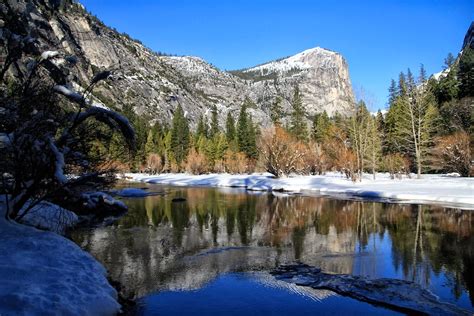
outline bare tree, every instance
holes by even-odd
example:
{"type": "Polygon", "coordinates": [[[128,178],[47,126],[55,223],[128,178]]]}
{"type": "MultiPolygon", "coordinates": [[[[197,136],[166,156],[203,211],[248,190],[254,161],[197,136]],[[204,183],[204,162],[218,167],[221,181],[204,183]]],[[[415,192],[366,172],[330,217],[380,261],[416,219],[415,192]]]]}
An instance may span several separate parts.
{"type": "Polygon", "coordinates": [[[437,115],[437,111],[434,105],[434,97],[431,92],[420,86],[410,90],[407,97],[399,97],[397,101],[403,110],[402,114],[398,119],[396,123],[396,127],[401,138],[401,143],[405,150],[414,156],[418,178],[421,178],[422,169],[426,160],[426,155],[432,140],[433,128],[433,123],[437,115]]]}

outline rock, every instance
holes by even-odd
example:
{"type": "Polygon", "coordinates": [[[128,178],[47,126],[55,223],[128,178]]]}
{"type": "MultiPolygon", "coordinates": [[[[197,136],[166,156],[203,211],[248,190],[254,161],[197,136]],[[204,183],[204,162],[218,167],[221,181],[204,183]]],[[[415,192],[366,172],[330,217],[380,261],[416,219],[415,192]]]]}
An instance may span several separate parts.
{"type": "MultiPolygon", "coordinates": [[[[290,103],[295,85],[300,87],[303,104],[306,108],[309,118],[316,113],[322,111],[346,113],[349,105],[354,98],[349,77],[347,64],[341,54],[320,48],[313,48],[288,58],[245,70],[230,72],[223,71],[213,66],[199,57],[185,56],[161,56],[147,48],[139,42],[106,26],[99,20],[88,13],[79,3],[64,1],[17,0],[14,8],[19,16],[25,17],[28,21],[22,33],[27,34],[41,32],[41,36],[37,36],[39,51],[59,50],[65,55],[77,57],[76,68],[78,72],[75,83],[84,89],[92,78],[101,71],[108,69],[116,69],[111,77],[112,83],[102,82],[94,89],[95,101],[107,106],[122,108],[130,105],[138,115],[148,117],[151,123],[157,120],[170,121],[177,104],[181,105],[193,128],[202,114],[210,118],[212,105],[217,105],[220,124],[224,127],[226,117],[229,112],[236,117],[245,98],[249,97],[257,106],[248,110],[254,120],[261,126],[268,126],[270,122],[270,109],[277,95],[282,97],[282,106],[287,118],[291,109],[290,103]]],[[[26,67],[26,58],[23,65],[19,67],[26,67]]]]}
{"type": "Polygon", "coordinates": [[[290,283],[302,286],[307,286],[317,289],[324,289],[331,290],[339,294],[372,304],[379,305],[398,311],[409,313],[420,313],[432,315],[471,315],[471,313],[454,305],[440,301],[438,297],[433,294],[416,283],[403,280],[383,278],[379,279],[370,279],[360,276],[327,274],[320,271],[320,269],[299,263],[300,264],[286,265],[280,266],[270,273],[278,279],[290,283]]]}

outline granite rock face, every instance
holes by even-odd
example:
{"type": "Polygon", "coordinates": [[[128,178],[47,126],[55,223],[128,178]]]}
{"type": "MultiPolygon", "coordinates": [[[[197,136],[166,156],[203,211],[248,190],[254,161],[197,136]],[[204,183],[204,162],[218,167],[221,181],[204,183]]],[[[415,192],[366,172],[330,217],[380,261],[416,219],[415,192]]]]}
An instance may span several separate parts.
{"type": "MultiPolygon", "coordinates": [[[[293,56],[245,70],[227,72],[220,70],[198,57],[184,56],[161,56],[130,37],[104,25],[101,21],[87,12],[80,3],[64,0],[9,0],[0,7],[2,14],[1,22],[2,36],[8,9],[12,9],[24,19],[25,31],[38,42],[41,51],[56,50],[66,55],[73,55],[77,57],[77,73],[72,80],[80,86],[86,87],[91,77],[100,70],[114,69],[113,82],[101,84],[94,92],[96,99],[105,105],[119,108],[132,107],[135,112],[148,118],[150,122],[170,120],[177,105],[181,104],[193,127],[202,113],[210,118],[210,110],[213,105],[217,106],[222,126],[229,111],[237,116],[241,105],[247,96],[256,104],[249,111],[255,121],[262,126],[269,126],[271,106],[277,96],[281,96],[285,115],[288,116],[291,110],[290,102],[296,85],[300,88],[308,119],[316,113],[325,110],[330,114],[337,112],[345,114],[354,98],[350,82],[347,64],[341,54],[320,48],[313,48],[293,56]]],[[[4,58],[6,50],[2,49],[0,53],[4,58]]]]}

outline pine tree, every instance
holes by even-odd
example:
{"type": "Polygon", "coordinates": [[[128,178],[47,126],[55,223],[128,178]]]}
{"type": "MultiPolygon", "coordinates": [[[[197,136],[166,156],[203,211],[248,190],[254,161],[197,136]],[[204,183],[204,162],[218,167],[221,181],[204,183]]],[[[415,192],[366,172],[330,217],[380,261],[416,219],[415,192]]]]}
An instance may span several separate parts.
{"type": "Polygon", "coordinates": [[[416,87],[416,85],[414,77],[410,69],[410,68],[407,69],[406,82],[408,93],[412,93],[412,92],[416,87]]]}
{"type": "Polygon", "coordinates": [[[281,105],[282,99],[279,95],[275,99],[275,100],[272,105],[271,112],[270,117],[271,115],[271,119],[274,125],[280,125],[283,114],[283,109],[281,105]]]}
{"type": "Polygon", "coordinates": [[[385,128],[385,124],[384,117],[380,109],[377,112],[376,117],[376,121],[377,127],[383,138],[383,136],[385,128]]]}
{"type": "Polygon", "coordinates": [[[172,122],[171,137],[171,150],[178,165],[185,159],[188,153],[190,142],[189,128],[187,120],[184,116],[184,112],[179,104],[178,107],[174,114],[172,122]]]}
{"type": "Polygon", "coordinates": [[[376,117],[369,117],[368,136],[368,148],[366,157],[368,164],[371,169],[373,176],[374,181],[376,177],[376,172],[380,162],[382,151],[382,140],[383,134],[382,136],[381,132],[383,128],[380,122],[383,122],[383,117],[379,109],[376,117]],[[382,117],[382,119],[379,118],[382,117]]]}
{"type": "Polygon", "coordinates": [[[155,152],[160,155],[164,155],[163,135],[165,135],[164,129],[162,125],[158,122],[157,122],[153,125],[152,129],[153,135],[153,141],[155,145],[155,152]]]}
{"type": "Polygon", "coordinates": [[[247,98],[241,109],[238,120],[237,125],[237,141],[238,147],[240,151],[245,153],[249,158],[256,158],[257,154],[256,141],[256,129],[253,123],[251,117],[246,113],[247,107],[251,105],[251,101],[247,98]]]}
{"type": "Polygon", "coordinates": [[[313,122],[312,135],[311,135],[313,140],[317,142],[321,143],[328,137],[329,133],[329,129],[331,125],[331,122],[328,116],[326,111],[321,112],[323,113],[319,113],[315,115],[313,122]]]}
{"type": "Polygon", "coordinates": [[[392,105],[395,101],[396,99],[399,95],[399,91],[397,87],[397,85],[394,79],[391,79],[391,83],[389,89],[389,105],[392,105]]]}
{"type": "Polygon", "coordinates": [[[236,133],[235,128],[235,122],[231,113],[230,112],[227,114],[226,125],[226,135],[227,141],[229,144],[235,140],[236,133]]]}
{"type": "Polygon", "coordinates": [[[196,131],[196,138],[198,138],[201,136],[208,137],[208,132],[207,123],[203,116],[204,115],[200,115],[196,131]]]}
{"type": "Polygon", "coordinates": [[[455,58],[452,53],[448,53],[447,57],[444,59],[444,63],[443,68],[446,69],[451,68],[451,67],[454,63],[455,62],[455,58]]]}
{"type": "Polygon", "coordinates": [[[466,47],[463,52],[460,58],[459,65],[458,75],[459,85],[459,98],[474,96],[474,49],[470,47],[466,47]]]}
{"type": "Polygon", "coordinates": [[[308,134],[306,121],[305,114],[299,89],[298,87],[295,87],[292,101],[292,105],[293,111],[291,116],[290,131],[298,140],[307,140],[308,134]]]}
{"type": "Polygon", "coordinates": [[[405,74],[402,72],[401,71],[399,75],[398,88],[398,95],[401,96],[405,96],[407,93],[407,86],[405,74]]]}
{"type": "Polygon", "coordinates": [[[211,124],[210,128],[209,135],[210,138],[214,138],[219,132],[219,128],[218,115],[217,106],[215,105],[213,105],[211,112],[211,124]]]}
{"type": "Polygon", "coordinates": [[[145,152],[146,156],[147,156],[152,153],[156,153],[157,151],[157,150],[154,138],[154,134],[152,129],[150,129],[147,136],[147,140],[145,146],[145,152]]]}
{"type": "Polygon", "coordinates": [[[247,148],[248,140],[248,117],[246,112],[247,108],[247,103],[245,100],[240,111],[238,120],[237,125],[237,143],[240,151],[245,152],[246,152],[247,148]]]}
{"type": "Polygon", "coordinates": [[[420,69],[419,73],[418,82],[422,84],[426,82],[427,80],[427,74],[423,64],[420,64],[420,69]]]}
{"type": "Polygon", "coordinates": [[[253,123],[253,120],[251,116],[249,116],[248,121],[248,133],[247,131],[248,137],[248,143],[247,148],[248,148],[246,152],[248,157],[253,159],[257,159],[258,155],[257,144],[256,139],[257,141],[258,130],[257,126],[253,123]]]}
{"type": "Polygon", "coordinates": [[[440,79],[437,85],[435,93],[438,103],[442,104],[442,103],[451,101],[458,98],[459,92],[459,83],[457,79],[457,69],[453,66],[447,74],[447,75],[441,78],[440,79]]]}

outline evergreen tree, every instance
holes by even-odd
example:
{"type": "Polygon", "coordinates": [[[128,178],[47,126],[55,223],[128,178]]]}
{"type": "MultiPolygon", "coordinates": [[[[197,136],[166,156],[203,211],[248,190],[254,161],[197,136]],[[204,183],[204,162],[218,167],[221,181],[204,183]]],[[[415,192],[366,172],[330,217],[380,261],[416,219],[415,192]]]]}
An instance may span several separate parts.
{"type": "Polygon", "coordinates": [[[215,105],[213,105],[211,112],[211,123],[209,135],[210,138],[214,138],[219,132],[219,128],[218,115],[217,106],[215,105]]]}
{"type": "Polygon", "coordinates": [[[407,93],[407,86],[405,74],[402,72],[401,71],[399,75],[398,88],[398,95],[401,96],[405,96],[407,93]]]}
{"type": "Polygon", "coordinates": [[[323,113],[319,113],[315,115],[313,122],[312,135],[311,135],[313,140],[317,142],[321,143],[328,137],[329,133],[329,129],[331,125],[331,122],[328,116],[326,111],[321,112],[323,113]]]}
{"type": "MultiPolygon", "coordinates": [[[[376,176],[376,171],[380,163],[381,156],[382,152],[382,139],[383,135],[379,132],[382,130],[382,126],[380,124],[380,119],[381,113],[379,109],[376,117],[369,117],[368,136],[368,148],[367,153],[365,158],[371,170],[373,175],[374,180],[376,176]]],[[[383,121],[383,115],[382,117],[382,123],[383,121]]]]}
{"type": "Polygon", "coordinates": [[[399,92],[397,86],[397,85],[394,79],[391,79],[391,83],[389,89],[389,105],[392,105],[395,101],[399,94],[399,92]]]}
{"type": "Polygon", "coordinates": [[[155,145],[155,152],[160,155],[163,155],[164,153],[163,135],[165,134],[164,131],[165,131],[162,125],[158,122],[157,122],[153,125],[152,129],[153,135],[153,141],[155,145]]]}
{"type": "Polygon", "coordinates": [[[295,87],[292,101],[292,105],[293,111],[291,116],[290,131],[298,140],[306,140],[308,136],[307,126],[306,121],[305,114],[299,89],[298,87],[295,87]]]}
{"type": "Polygon", "coordinates": [[[407,69],[406,82],[407,90],[409,94],[413,92],[413,91],[416,87],[416,85],[414,77],[410,69],[410,68],[407,69]]]}
{"type": "Polygon", "coordinates": [[[231,113],[230,112],[227,114],[226,125],[226,137],[227,141],[229,144],[235,140],[236,135],[235,126],[235,122],[231,113]]]}
{"type": "Polygon", "coordinates": [[[446,69],[450,68],[454,63],[455,62],[455,58],[452,53],[448,53],[447,57],[444,59],[444,63],[443,68],[446,69]]]}
{"type": "Polygon", "coordinates": [[[257,159],[258,155],[257,142],[256,143],[257,137],[258,133],[259,134],[257,126],[253,123],[253,120],[251,116],[249,116],[248,121],[248,125],[249,129],[248,132],[248,148],[246,152],[248,157],[253,159],[257,159]]]}
{"type": "Polygon", "coordinates": [[[246,112],[247,108],[247,103],[245,100],[240,111],[238,120],[237,125],[237,143],[240,151],[245,152],[246,152],[247,147],[248,135],[248,117],[246,112]]]}
{"type": "Polygon", "coordinates": [[[208,132],[207,123],[202,114],[201,114],[199,119],[196,131],[196,138],[198,138],[201,136],[208,137],[208,132]]]}
{"type": "Polygon", "coordinates": [[[281,105],[282,99],[279,95],[275,99],[275,100],[272,105],[271,112],[271,119],[274,125],[280,125],[283,114],[283,109],[281,105]]]}
{"type": "Polygon", "coordinates": [[[145,146],[145,152],[146,156],[147,156],[152,153],[156,153],[157,151],[157,150],[154,138],[154,134],[152,129],[150,129],[147,136],[147,140],[145,146]]]}
{"type": "Polygon", "coordinates": [[[459,86],[457,78],[457,69],[453,67],[447,74],[447,75],[439,79],[439,81],[436,87],[435,94],[437,100],[439,104],[453,100],[457,98],[459,94],[459,86]]]}
{"type": "Polygon", "coordinates": [[[172,122],[171,137],[171,150],[178,165],[185,159],[188,153],[190,142],[189,128],[187,120],[184,116],[184,112],[179,104],[178,107],[174,114],[172,122]]]}
{"type": "Polygon", "coordinates": [[[463,52],[460,58],[459,65],[458,75],[459,83],[459,97],[461,98],[466,97],[470,97],[474,96],[474,49],[470,47],[466,47],[463,52]]]}
{"type": "Polygon", "coordinates": [[[376,118],[376,125],[379,132],[383,136],[385,129],[385,124],[384,117],[380,109],[377,111],[376,118]]]}
{"type": "Polygon", "coordinates": [[[238,147],[240,151],[245,153],[249,157],[256,158],[256,131],[252,121],[246,111],[248,106],[251,105],[251,101],[247,98],[244,102],[240,112],[237,124],[237,141],[238,147]]]}
{"type": "Polygon", "coordinates": [[[418,82],[422,84],[426,82],[427,80],[427,74],[423,64],[420,64],[420,69],[419,73],[418,82]]]}

